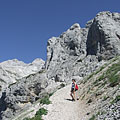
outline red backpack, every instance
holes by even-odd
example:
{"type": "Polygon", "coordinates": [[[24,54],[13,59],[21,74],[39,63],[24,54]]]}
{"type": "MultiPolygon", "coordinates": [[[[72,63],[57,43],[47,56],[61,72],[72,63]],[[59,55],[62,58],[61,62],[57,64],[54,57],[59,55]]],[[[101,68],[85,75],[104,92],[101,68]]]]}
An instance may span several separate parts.
{"type": "Polygon", "coordinates": [[[76,83],[75,90],[78,90],[78,85],[76,83]]]}

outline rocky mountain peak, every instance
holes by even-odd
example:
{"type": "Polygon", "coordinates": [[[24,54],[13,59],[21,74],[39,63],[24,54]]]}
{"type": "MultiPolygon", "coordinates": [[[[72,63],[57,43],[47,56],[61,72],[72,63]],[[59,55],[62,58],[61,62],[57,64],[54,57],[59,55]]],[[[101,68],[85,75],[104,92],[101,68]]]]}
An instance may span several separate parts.
{"type": "MultiPolygon", "coordinates": [[[[119,18],[120,14],[118,13],[112,13],[108,11],[104,11],[97,14],[95,18],[87,23],[85,28],[80,28],[79,24],[77,23],[73,25],[65,32],[60,35],[60,37],[55,37],[48,40],[47,51],[47,59],[46,66],[48,74],[48,78],[52,78],[56,79],[61,78],[62,80],[65,79],[70,79],[68,78],[64,78],[66,76],[71,76],[67,74],[71,71],[72,67],[74,70],[77,69],[77,74],[74,72],[72,72],[74,76],[79,74],[80,72],[79,77],[83,76],[80,71],[78,72],[78,68],[80,70],[82,65],[83,65],[85,69],[86,68],[83,64],[87,64],[92,60],[90,59],[96,58],[94,60],[95,62],[99,61],[106,60],[113,58],[115,56],[120,54],[120,32],[119,34],[120,28],[120,22],[119,18]],[[75,68],[74,67],[81,63],[75,62],[77,61],[82,61],[82,64],[75,68]],[[64,77],[60,77],[63,76],[65,76],[64,77]]],[[[87,69],[89,69],[88,67],[86,70],[89,74],[90,71],[87,69]]],[[[94,65],[87,65],[91,68],[94,65]]],[[[83,72],[86,73],[85,71],[83,72]]]]}
{"type": "MultiPolygon", "coordinates": [[[[76,23],[70,27],[67,31],[63,33],[58,37],[53,37],[48,40],[47,45],[47,59],[46,63],[41,59],[35,59],[31,64],[26,64],[22,62],[15,59],[7,61],[0,63],[0,89],[7,84],[8,88],[2,95],[0,102],[0,119],[6,120],[10,118],[19,113],[20,110],[24,110],[28,104],[29,107],[40,98],[46,94],[50,93],[59,88],[61,82],[67,84],[71,83],[71,79],[73,78],[80,82],[82,81],[84,84],[84,78],[90,74],[89,79],[95,75],[95,74],[99,74],[102,69],[106,70],[104,66],[96,71],[96,69],[108,62],[108,60],[120,54],[120,13],[112,13],[108,11],[104,11],[97,14],[95,18],[87,22],[86,27],[84,28],[80,28],[80,24],[76,23]]],[[[85,90],[84,94],[88,93],[90,86],[92,91],[92,84],[91,86],[88,78],[87,84],[89,86],[83,90],[85,90]]],[[[94,81],[100,83],[99,79],[97,80],[96,76],[95,78],[97,81],[94,81]]],[[[112,62],[116,60],[115,58],[112,62]]],[[[114,78],[116,79],[116,74],[114,78]]],[[[103,83],[104,85],[104,81],[102,79],[103,83]]],[[[119,68],[116,69],[119,71],[119,68]]],[[[106,80],[106,76],[104,79],[106,80]]],[[[111,87],[109,91],[113,89],[111,89],[111,87]]],[[[95,95],[99,95],[99,93],[95,95]]],[[[111,65],[111,60],[110,63],[111,65]]]]}
{"type": "Polygon", "coordinates": [[[38,65],[45,64],[45,61],[39,58],[36,59],[31,63],[34,64],[38,65]]]}
{"type": "Polygon", "coordinates": [[[41,59],[37,59],[32,62],[33,63],[27,64],[25,63],[16,59],[12,59],[14,60],[3,61],[5,62],[0,63],[0,84],[2,89],[3,89],[10,85],[11,84],[12,84],[18,81],[24,77],[25,77],[31,74],[36,73],[38,72],[44,68],[45,68],[45,61],[44,61],[41,59]]]}
{"type": "Polygon", "coordinates": [[[18,60],[18,59],[14,59],[12,60],[8,60],[1,63],[0,64],[0,65],[5,66],[16,66],[25,65],[25,63],[21,61],[18,60]]]}
{"type": "Polygon", "coordinates": [[[71,29],[67,29],[70,30],[81,29],[79,23],[77,23],[73,24],[70,28],[71,29]]]}
{"type": "Polygon", "coordinates": [[[120,53],[120,46],[119,48],[120,44],[120,14],[118,13],[103,12],[99,12],[101,13],[98,13],[96,17],[94,18],[93,22],[90,27],[88,32],[87,41],[87,54],[90,55],[94,55],[98,56],[99,60],[105,59],[109,59],[115,56],[115,55],[119,55],[120,53]]]}

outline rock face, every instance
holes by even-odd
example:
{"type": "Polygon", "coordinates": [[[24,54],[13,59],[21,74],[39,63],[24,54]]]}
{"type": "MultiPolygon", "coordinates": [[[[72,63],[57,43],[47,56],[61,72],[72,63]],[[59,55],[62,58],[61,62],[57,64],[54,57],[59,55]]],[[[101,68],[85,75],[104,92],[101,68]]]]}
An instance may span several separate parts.
{"type": "Polygon", "coordinates": [[[74,78],[79,81],[84,77],[91,73],[101,66],[108,60],[120,54],[120,13],[100,12],[95,18],[87,23],[85,28],[81,28],[79,24],[76,23],[58,37],[53,37],[48,40],[47,47],[47,59],[46,64],[42,59],[37,59],[30,64],[26,64],[20,61],[16,60],[11,60],[1,63],[0,64],[0,89],[2,92],[4,87],[7,87],[6,91],[3,92],[0,101],[0,119],[5,120],[9,120],[13,116],[20,113],[20,111],[30,107],[30,105],[43,96],[43,95],[53,91],[60,85],[60,82],[64,82],[68,84],[72,80],[70,79],[74,78]]]}
{"type": "Polygon", "coordinates": [[[9,86],[6,91],[2,93],[2,97],[0,101],[0,112],[3,120],[5,120],[9,119],[13,116],[18,112],[22,111],[22,110],[26,109],[26,107],[30,106],[31,103],[33,103],[40,98],[45,94],[45,89],[48,85],[47,81],[48,81],[45,73],[43,69],[42,71],[38,72],[39,73],[32,74],[28,76],[23,78],[16,83],[9,86]]]}
{"type": "Polygon", "coordinates": [[[119,55],[120,53],[120,14],[118,13],[102,12],[100,12],[94,19],[92,24],[91,25],[88,33],[87,44],[87,54],[90,55],[88,54],[97,55],[99,58],[99,60],[105,59],[109,60],[108,59],[112,58],[116,55],[119,55]]]}
{"type": "MultiPolygon", "coordinates": [[[[22,78],[18,79],[17,80],[15,83],[8,84],[8,86],[2,93],[0,100],[0,120],[8,120],[12,119],[23,111],[24,111],[30,108],[36,101],[44,96],[53,92],[60,86],[60,83],[55,83],[55,81],[49,81],[46,76],[46,73],[45,68],[43,63],[41,67],[40,61],[42,60],[37,59],[30,65],[29,63],[28,68],[30,67],[30,69],[28,69],[28,73],[25,74],[22,70],[21,71],[20,73],[23,75],[22,78]],[[38,69],[35,68],[39,67],[38,68],[38,69]],[[38,70],[39,68],[39,72],[38,70]]],[[[26,67],[27,65],[22,62],[21,62],[20,61],[21,70],[23,68],[25,68],[21,66],[21,63],[23,63],[26,67]]],[[[15,69],[18,75],[19,75],[19,72],[16,70],[20,68],[18,68],[14,67],[17,68],[15,69]]],[[[13,61],[11,67],[10,65],[10,70],[12,70],[13,61]]],[[[8,61],[6,62],[10,62],[12,61],[8,61]]],[[[9,66],[5,67],[8,68],[8,67],[9,66]]],[[[19,62],[18,60],[17,62],[19,62]]],[[[16,63],[15,64],[16,66],[16,63]]],[[[17,65],[18,67],[18,64],[17,65]]]]}
{"type": "Polygon", "coordinates": [[[96,17],[94,19],[89,29],[87,39],[87,54],[93,55],[97,55],[99,60],[105,59],[107,60],[114,57],[115,55],[119,55],[120,53],[120,14],[118,13],[103,12],[99,12],[101,13],[98,13],[96,17]]]}
{"type": "MultiPolygon", "coordinates": [[[[81,29],[79,25],[80,24],[74,24],[72,27],[58,37],[54,37],[48,40],[47,51],[47,59],[46,66],[48,73],[48,75],[47,73],[49,79],[54,79],[56,81],[67,81],[71,78],[70,77],[77,73],[74,73],[73,68],[73,67],[77,66],[74,64],[79,63],[81,65],[83,64],[82,60],[85,58],[86,54],[86,39],[84,39],[88,36],[86,36],[87,30],[85,29],[81,29]],[[68,74],[71,73],[73,74],[68,74]]],[[[79,73],[79,69],[75,72],[79,73]]]]}
{"type": "Polygon", "coordinates": [[[73,75],[74,76],[78,76],[83,77],[92,72],[100,65],[102,65],[103,61],[101,60],[107,60],[114,57],[115,56],[120,54],[120,14],[118,13],[102,12],[97,14],[97,16],[86,24],[86,28],[80,28],[79,24],[75,24],[69,29],[58,37],[54,37],[48,40],[47,49],[47,60],[46,65],[47,71],[47,75],[49,79],[53,79],[56,81],[64,81],[69,82],[73,75]]]}
{"type": "Polygon", "coordinates": [[[26,76],[27,76],[31,74],[36,73],[42,69],[44,68],[45,62],[41,59],[37,59],[33,61],[33,62],[29,64],[25,64],[24,62],[20,61],[19,61],[16,59],[12,60],[10,60],[0,63],[0,82],[1,90],[8,86],[8,85],[12,84],[26,76]]]}

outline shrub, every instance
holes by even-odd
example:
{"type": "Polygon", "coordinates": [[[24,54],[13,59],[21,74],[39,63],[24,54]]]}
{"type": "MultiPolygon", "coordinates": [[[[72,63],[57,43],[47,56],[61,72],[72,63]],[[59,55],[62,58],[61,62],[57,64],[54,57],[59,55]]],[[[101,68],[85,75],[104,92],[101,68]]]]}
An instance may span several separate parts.
{"type": "Polygon", "coordinates": [[[43,97],[40,101],[40,104],[47,104],[47,105],[51,103],[50,99],[49,101],[49,96],[47,96],[43,97]]]}
{"type": "Polygon", "coordinates": [[[31,118],[25,118],[22,120],[42,120],[42,115],[47,115],[48,111],[46,109],[42,108],[41,108],[36,112],[35,117],[31,118]]]}
{"type": "Polygon", "coordinates": [[[111,104],[113,104],[117,102],[118,101],[120,101],[120,95],[116,96],[117,97],[113,100],[112,100],[111,104]]]}
{"type": "Polygon", "coordinates": [[[120,95],[119,95],[118,96],[117,95],[115,99],[116,103],[118,101],[120,101],[120,95]]]}
{"type": "Polygon", "coordinates": [[[65,87],[65,84],[61,83],[60,86],[61,88],[65,87]]]}
{"type": "Polygon", "coordinates": [[[49,98],[50,97],[55,93],[53,92],[49,94],[49,98]]]}
{"type": "Polygon", "coordinates": [[[116,86],[119,82],[120,80],[120,76],[118,75],[114,75],[109,78],[110,86],[112,87],[116,86]]]}
{"type": "Polygon", "coordinates": [[[95,115],[94,115],[88,120],[95,120],[95,115]]]}
{"type": "Polygon", "coordinates": [[[48,111],[46,109],[42,108],[41,108],[36,112],[36,116],[48,115],[47,114],[48,111]]]}
{"type": "Polygon", "coordinates": [[[104,101],[108,99],[108,96],[104,96],[103,101],[104,101]]]}

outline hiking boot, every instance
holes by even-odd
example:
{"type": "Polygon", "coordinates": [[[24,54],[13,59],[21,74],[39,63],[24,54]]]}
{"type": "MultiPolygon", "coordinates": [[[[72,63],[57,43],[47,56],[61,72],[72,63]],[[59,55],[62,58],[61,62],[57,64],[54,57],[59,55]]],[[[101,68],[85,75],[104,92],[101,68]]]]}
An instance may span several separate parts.
{"type": "Polygon", "coordinates": [[[72,100],[73,101],[75,101],[74,97],[72,100]]]}

